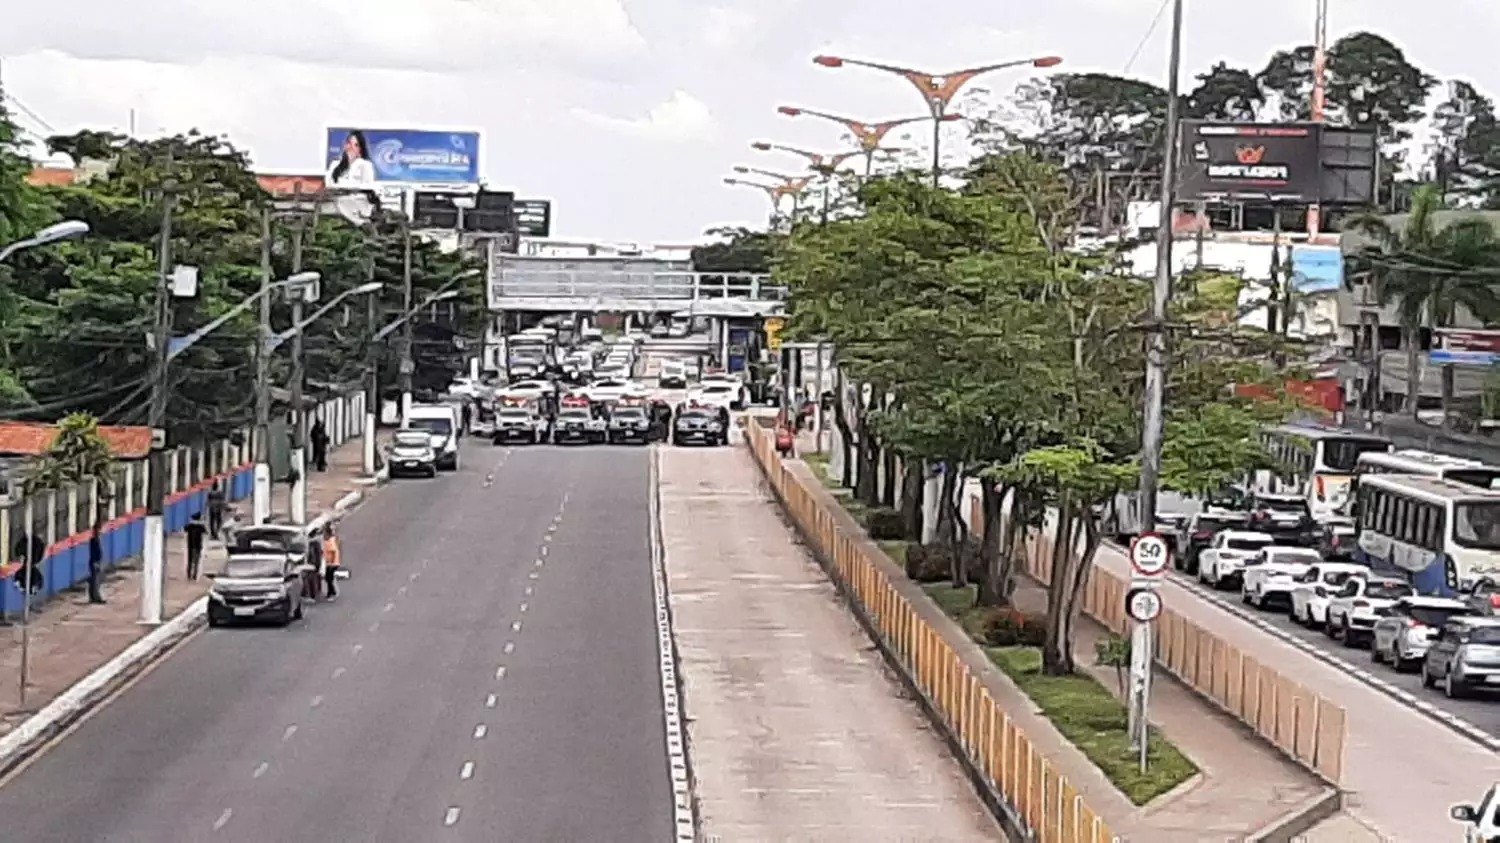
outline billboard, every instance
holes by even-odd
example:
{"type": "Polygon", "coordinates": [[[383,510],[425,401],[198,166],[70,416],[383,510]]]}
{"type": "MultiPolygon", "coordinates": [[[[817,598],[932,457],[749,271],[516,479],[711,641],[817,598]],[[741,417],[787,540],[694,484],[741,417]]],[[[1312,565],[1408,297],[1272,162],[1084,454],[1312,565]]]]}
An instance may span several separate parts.
{"type": "Polygon", "coordinates": [[[523,236],[545,238],[551,236],[551,200],[515,200],[513,204],[516,231],[523,236]]]}
{"type": "Polygon", "coordinates": [[[1179,197],[1184,200],[1258,200],[1272,202],[1314,203],[1319,202],[1321,189],[1320,136],[1318,124],[1265,124],[1194,120],[1182,122],[1179,197]]]}
{"type": "Polygon", "coordinates": [[[413,130],[358,129],[345,127],[328,129],[325,157],[328,188],[347,189],[383,185],[416,184],[470,185],[479,183],[479,135],[475,132],[448,132],[413,130]]]}

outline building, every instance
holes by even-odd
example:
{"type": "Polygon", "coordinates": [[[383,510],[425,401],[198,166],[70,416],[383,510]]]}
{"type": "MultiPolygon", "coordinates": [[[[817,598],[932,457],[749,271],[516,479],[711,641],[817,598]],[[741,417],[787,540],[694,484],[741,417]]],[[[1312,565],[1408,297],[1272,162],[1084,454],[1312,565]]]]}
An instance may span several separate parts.
{"type": "MultiPolygon", "coordinates": [[[[19,491],[19,485],[29,464],[52,447],[57,435],[57,428],[54,424],[0,421],[0,501],[11,501],[19,491]]],[[[149,454],[152,442],[152,430],[148,427],[99,426],[99,432],[119,461],[144,460],[149,454]]]]}

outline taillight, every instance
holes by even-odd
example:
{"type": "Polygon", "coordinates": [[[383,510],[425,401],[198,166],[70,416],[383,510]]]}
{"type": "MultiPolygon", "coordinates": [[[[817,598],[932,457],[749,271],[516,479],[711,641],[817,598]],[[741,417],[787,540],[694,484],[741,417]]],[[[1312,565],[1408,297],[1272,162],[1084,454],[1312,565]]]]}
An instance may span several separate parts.
{"type": "Polygon", "coordinates": [[[1317,498],[1321,501],[1326,500],[1326,493],[1325,478],[1321,476],[1315,477],[1315,486],[1317,498]]]}
{"type": "Polygon", "coordinates": [[[1193,534],[1193,538],[1196,540],[1201,540],[1206,541],[1212,539],[1214,534],[1212,531],[1198,531],[1193,534]]]}
{"type": "Polygon", "coordinates": [[[1491,595],[1489,599],[1492,608],[1500,608],[1500,593],[1496,593],[1491,595]]]}
{"type": "Polygon", "coordinates": [[[1407,626],[1409,630],[1422,630],[1427,628],[1427,625],[1419,621],[1413,619],[1408,621],[1407,626]]]}

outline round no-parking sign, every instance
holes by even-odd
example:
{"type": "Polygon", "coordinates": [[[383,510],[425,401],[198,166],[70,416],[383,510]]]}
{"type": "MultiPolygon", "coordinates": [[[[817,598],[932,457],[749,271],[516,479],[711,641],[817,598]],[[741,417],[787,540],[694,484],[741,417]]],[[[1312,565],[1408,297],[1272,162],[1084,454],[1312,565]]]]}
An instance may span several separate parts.
{"type": "Polygon", "coordinates": [[[1140,534],[1132,543],[1130,549],[1130,561],[1134,572],[1137,576],[1147,578],[1158,578],[1164,575],[1170,563],[1170,548],[1166,539],[1161,534],[1148,532],[1140,534]]]}
{"type": "Polygon", "coordinates": [[[1164,604],[1160,596],[1153,588],[1134,588],[1126,593],[1126,610],[1129,617],[1140,623],[1149,623],[1160,615],[1164,604]]]}

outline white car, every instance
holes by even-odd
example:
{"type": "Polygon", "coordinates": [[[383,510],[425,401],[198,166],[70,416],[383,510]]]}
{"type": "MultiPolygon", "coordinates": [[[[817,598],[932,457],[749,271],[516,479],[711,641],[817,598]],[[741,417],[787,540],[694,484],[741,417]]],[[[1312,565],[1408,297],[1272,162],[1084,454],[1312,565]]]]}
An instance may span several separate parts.
{"type": "Polygon", "coordinates": [[[1407,581],[1390,577],[1371,576],[1353,578],[1346,582],[1341,591],[1330,600],[1327,610],[1327,619],[1324,630],[1328,636],[1342,641],[1346,647],[1355,647],[1369,640],[1382,611],[1388,609],[1402,598],[1415,596],[1415,590],[1407,581]]]}
{"type": "Polygon", "coordinates": [[[689,397],[691,401],[732,410],[742,409],[744,405],[744,387],[737,383],[712,382],[704,384],[692,392],[689,397]]]}
{"type": "Polygon", "coordinates": [[[1388,663],[1399,671],[1413,667],[1422,660],[1441,629],[1451,618],[1472,613],[1471,607],[1463,601],[1446,598],[1422,596],[1413,596],[1400,599],[1382,612],[1373,629],[1371,641],[1371,661],[1388,663]]]}
{"type": "Polygon", "coordinates": [[[1328,604],[1334,595],[1350,577],[1368,575],[1368,568],[1354,563],[1334,562],[1321,562],[1311,566],[1299,580],[1291,595],[1290,618],[1293,622],[1316,629],[1322,627],[1326,621],[1328,604]]]}
{"type": "Polygon", "coordinates": [[[1465,843],[1486,843],[1500,838],[1500,783],[1496,783],[1486,792],[1477,807],[1470,805],[1455,805],[1450,810],[1450,818],[1465,825],[1465,843]]]}
{"type": "Polygon", "coordinates": [[[522,380],[510,384],[503,389],[503,395],[519,397],[535,397],[555,394],[557,388],[552,382],[541,380],[522,380]]]}
{"type": "Polygon", "coordinates": [[[1311,567],[1321,562],[1323,558],[1314,550],[1300,547],[1272,545],[1265,548],[1253,559],[1245,565],[1242,575],[1242,601],[1258,609],[1279,608],[1284,609],[1290,605],[1292,594],[1298,584],[1298,579],[1306,574],[1311,567]]]}
{"type": "Polygon", "coordinates": [[[596,402],[614,401],[624,397],[643,397],[647,394],[645,387],[641,384],[621,378],[609,378],[596,381],[588,386],[585,393],[590,400],[596,402]]]}
{"type": "Polygon", "coordinates": [[[1199,581],[1218,589],[1230,588],[1242,582],[1242,567],[1264,548],[1274,543],[1274,538],[1268,534],[1243,530],[1223,530],[1215,535],[1211,544],[1200,553],[1198,575],[1199,581]]]}
{"type": "Polygon", "coordinates": [[[658,383],[660,387],[665,389],[678,388],[685,388],[688,382],[687,367],[684,361],[678,360],[667,360],[662,363],[658,376],[658,383]]]}
{"type": "Polygon", "coordinates": [[[596,368],[594,373],[597,380],[624,380],[628,379],[630,372],[628,367],[623,365],[607,363],[596,368]]]}

